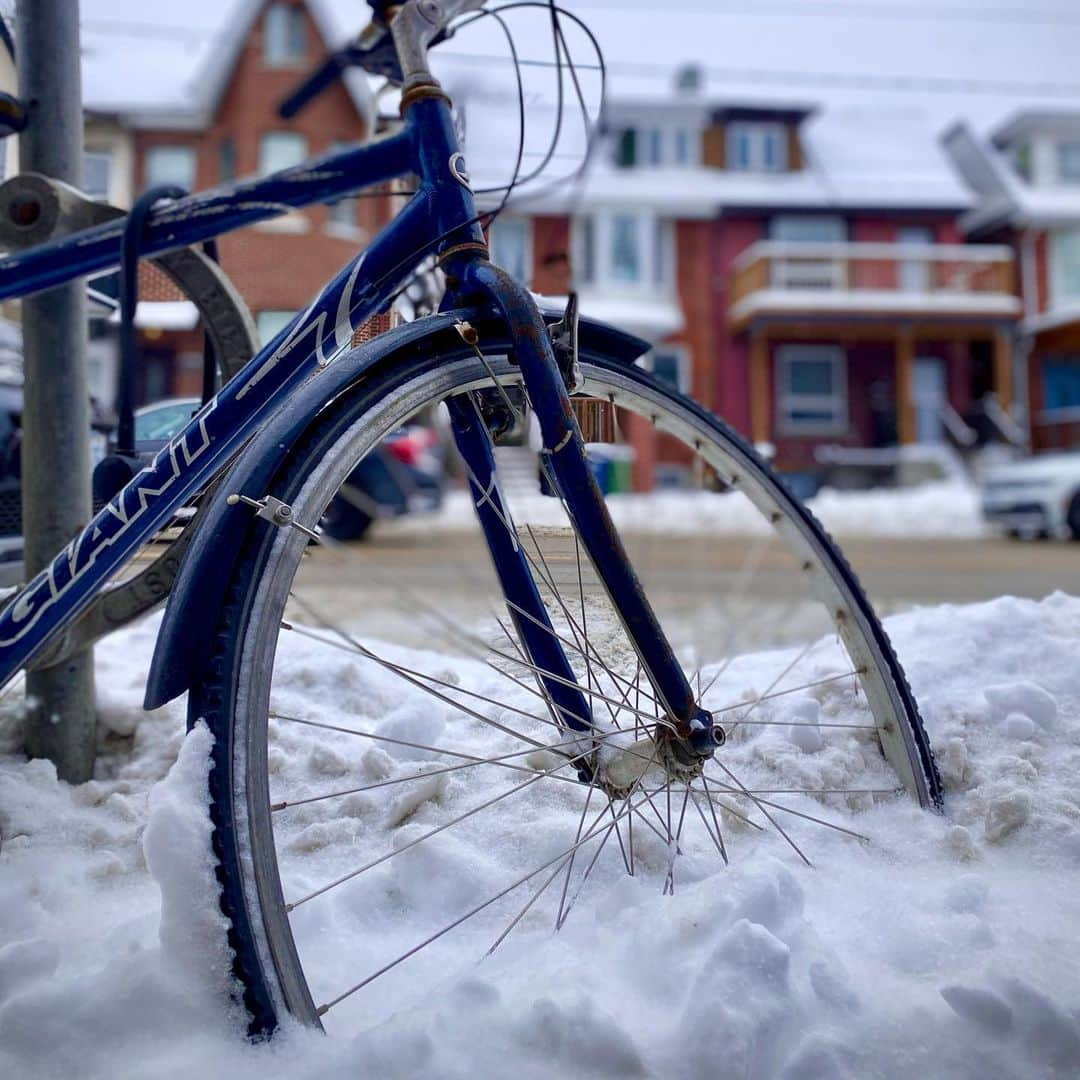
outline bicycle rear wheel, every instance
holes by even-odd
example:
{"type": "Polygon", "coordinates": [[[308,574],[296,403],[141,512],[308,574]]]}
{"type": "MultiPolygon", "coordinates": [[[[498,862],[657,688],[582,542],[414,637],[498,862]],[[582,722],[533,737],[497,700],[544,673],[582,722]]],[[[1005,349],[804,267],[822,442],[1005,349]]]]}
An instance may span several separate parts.
{"type": "MultiPolygon", "coordinates": [[[[940,806],[941,785],[915,704],[885,633],[838,549],[748,445],[722,422],[643,370],[600,355],[583,355],[583,391],[574,399],[595,459],[628,457],[635,443],[690,486],[665,494],[608,496],[633,562],[698,695],[723,726],[728,739],[704,769],[678,772],[648,752],[664,722],[651,688],[558,498],[541,494],[537,462],[524,448],[495,448],[509,521],[526,552],[597,729],[591,740],[560,727],[506,614],[466,497],[449,503],[438,522],[407,518],[361,545],[312,546],[301,532],[255,519],[228,591],[205,680],[190,693],[190,717],[213,731],[212,812],[222,896],[253,1031],[267,1032],[289,1013],[306,1023],[345,1028],[374,1023],[453,979],[496,944],[522,940],[541,949],[582,904],[609,904],[627,873],[668,893],[761,851],[776,851],[799,865],[860,833],[858,812],[907,789],[923,806],[940,806]],[[591,784],[575,777],[584,760],[596,767],[591,784]]],[[[338,399],[321,414],[268,491],[292,506],[293,520],[314,528],[345,478],[385,434],[449,396],[521,381],[502,343],[484,343],[487,367],[468,352],[408,359],[338,399]]],[[[628,466],[608,463],[608,487],[625,486],[628,466]]]]}

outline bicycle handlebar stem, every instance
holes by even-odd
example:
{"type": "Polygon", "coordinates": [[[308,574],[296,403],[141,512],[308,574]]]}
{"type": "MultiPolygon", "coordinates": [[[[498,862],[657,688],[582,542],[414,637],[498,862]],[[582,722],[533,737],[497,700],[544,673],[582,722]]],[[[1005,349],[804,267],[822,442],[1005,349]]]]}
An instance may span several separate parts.
{"type": "Polygon", "coordinates": [[[427,51],[434,39],[446,30],[452,20],[463,13],[480,9],[485,0],[409,0],[390,17],[390,28],[403,78],[403,88],[407,91],[418,84],[431,84],[435,81],[428,67],[427,51]]]}

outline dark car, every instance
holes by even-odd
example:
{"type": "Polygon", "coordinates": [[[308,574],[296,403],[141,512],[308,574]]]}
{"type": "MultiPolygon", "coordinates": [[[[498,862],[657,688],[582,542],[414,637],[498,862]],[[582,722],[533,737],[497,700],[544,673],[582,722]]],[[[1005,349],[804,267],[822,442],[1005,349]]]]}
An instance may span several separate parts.
{"type": "MultiPolygon", "coordinates": [[[[0,382],[0,587],[21,583],[23,576],[22,503],[21,471],[23,392],[22,384],[15,382],[0,382]]],[[[91,429],[89,433],[91,465],[95,464],[105,452],[106,434],[111,425],[96,402],[91,399],[91,429]]]]}
{"type": "MultiPolygon", "coordinates": [[[[337,496],[331,501],[320,523],[322,531],[337,541],[354,540],[364,535],[375,520],[417,511],[436,510],[441,504],[445,473],[445,464],[439,437],[433,429],[422,425],[411,425],[397,430],[383,440],[375,450],[367,455],[350,475],[337,496]]],[[[149,455],[157,451],[183,427],[201,404],[196,398],[173,398],[140,408],[135,415],[136,450],[149,455]]]]}

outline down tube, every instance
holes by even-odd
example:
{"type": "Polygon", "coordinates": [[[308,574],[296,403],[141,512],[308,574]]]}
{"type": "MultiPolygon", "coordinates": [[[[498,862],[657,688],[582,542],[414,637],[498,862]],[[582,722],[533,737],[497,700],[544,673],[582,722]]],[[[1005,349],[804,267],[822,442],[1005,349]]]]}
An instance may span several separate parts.
{"type": "Polygon", "coordinates": [[[169,520],[173,512],[212,478],[251,435],[266,412],[282,402],[296,385],[350,344],[353,328],[384,306],[404,275],[399,269],[402,253],[418,249],[431,234],[431,215],[427,200],[413,200],[365,252],[342,270],[305,312],[295,318],[217,394],[154,459],[0,612],[0,685],[7,682],[53,635],[73,620],[142,544],[169,520]]]}

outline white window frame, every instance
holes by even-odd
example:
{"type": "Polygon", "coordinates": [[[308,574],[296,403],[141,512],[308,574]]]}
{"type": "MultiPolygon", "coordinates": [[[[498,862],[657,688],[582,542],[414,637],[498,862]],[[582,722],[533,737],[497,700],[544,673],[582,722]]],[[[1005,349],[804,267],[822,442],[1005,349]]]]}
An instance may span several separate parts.
{"type": "Polygon", "coordinates": [[[838,290],[845,287],[845,265],[843,259],[797,257],[798,245],[804,243],[820,246],[833,243],[840,244],[847,242],[847,223],[841,215],[778,214],[769,221],[769,237],[771,241],[791,246],[793,253],[790,258],[776,257],[771,260],[771,284],[776,288],[797,290],[804,289],[838,290]],[[836,239],[786,238],[778,235],[780,225],[785,222],[804,224],[827,222],[841,224],[840,236],[836,239]]]}
{"type": "Polygon", "coordinates": [[[842,346],[825,344],[786,344],[778,347],[775,353],[775,389],[777,428],[778,434],[794,436],[837,436],[847,434],[850,427],[848,397],[846,352],[842,346]],[[819,362],[826,359],[833,368],[833,392],[829,394],[794,394],[789,389],[791,368],[801,360],[819,362]],[[791,415],[795,408],[827,410],[834,414],[831,421],[794,419],[791,415]]]}
{"type": "Polygon", "coordinates": [[[635,295],[670,296],[675,292],[675,239],[672,221],[647,211],[630,208],[611,208],[592,212],[587,216],[592,221],[593,254],[593,276],[591,280],[585,278],[585,229],[580,216],[573,220],[572,235],[573,265],[580,276],[580,285],[598,292],[635,295]],[[616,278],[613,272],[614,219],[621,216],[633,217],[637,223],[639,277],[633,281],[616,278]],[[658,281],[656,271],[658,264],[661,271],[658,281]]]}
{"type": "Polygon", "coordinates": [[[83,152],[84,168],[83,166],[84,182],[87,174],[86,163],[91,160],[104,161],[106,172],[104,191],[100,192],[93,192],[86,188],[83,189],[88,196],[96,201],[109,202],[114,178],[115,158],[111,149],[97,149],[85,148],[83,152]]]}
{"type": "Polygon", "coordinates": [[[257,334],[261,345],[265,347],[273,338],[296,314],[296,310],[276,309],[265,309],[256,313],[255,319],[257,334]]]}
{"type": "Polygon", "coordinates": [[[685,168],[700,165],[700,133],[690,124],[643,123],[623,126],[619,129],[613,149],[613,158],[618,159],[618,140],[626,130],[634,130],[635,158],[633,164],[621,168],[685,168]],[[679,161],[678,148],[680,135],[686,140],[686,160],[679,161]]]}
{"type": "MultiPolygon", "coordinates": [[[[897,281],[900,291],[924,293],[929,291],[931,279],[931,264],[925,258],[900,259],[897,265],[897,281]]],[[[931,226],[915,225],[901,225],[897,231],[897,243],[902,246],[907,245],[925,248],[934,244],[934,231],[931,226]]]]}
{"type": "Polygon", "coordinates": [[[1062,139],[1056,146],[1056,166],[1057,178],[1060,183],[1070,185],[1080,184],[1080,139],[1062,139]],[[1078,170],[1070,174],[1065,167],[1065,162],[1067,155],[1075,155],[1078,170]]]}
{"type": "Polygon", "coordinates": [[[501,264],[497,251],[500,243],[500,234],[505,238],[510,228],[520,229],[522,238],[522,260],[524,275],[519,279],[521,284],[529,286],[532,280],[533,268],[533,251],[532,218],[507,215],[501,215],[491,226],[489,232],[489,245],[492,261],[512,274],[512,268],[501,264]]]}
{"type": "Polygon", "coordinates": [[[309,145],[306,136],[298,132],[282,130],[270,130],[260,134],[258,146],[258,175],[263,176],[289,168],[293,168],[302,163],[309,155],[309,145]],[[268,145],[271,140],[276,140],[280,143],[286,140],[298,146],[302,146],[302,152],[291,164],[271,166],[266,159],[269,155],[268,145]]]}
{"type": "Polygon", "coordinates": [[[659,344],[649,351],[645,364],[646,370],[655,373],[655,359],[657,354],[669,354],[675,357],[677,366],[676,387],[682,394],[691,394],[692,370],[690,354],[686,346],[679,344],[659,344]]]}
{"type": "Polygon", "coordinates": [[[727,125],[725,139],[725,161],[729,171],[773,174],[788,171],[787,127],[779,121],[733,121],[727,125]],[[773,137],[776,141],[776,162],[772,165],[766,164],[765,143],[773,137]],[[747,160],[745,164],[738,161],[736,151],[739,141],[744,135],[747,140],[747,160]]]}
{"type": "Polygon", "coordinates": [[[145,184],[147,188],[161,184],[172,183],[190,190],[194,188],[198,162],[197,151],[194,146],[179,144],[159,143],[147,147],[144,154],[144,172],[145,184]],[[190,162],[190,171],[181,176],[152,177],[152,162],[155,157],[160,158],[178,155],[185,157],[190,162]]]}
{"type": "Polygon", "coordinates": [[[1080,287],[1074,292],[1065,290],[1067,246],[1071,245],[1075,248],[1070,261],[1077,263],[1073,273],[1080,280],[1080,229],[1053,230],[1049,236],[1049,292],[1051,309],[1059,309],[1080,306],[1080,287]]]}
{"type": "Polygon", "coordinates": [[[301,65],[306,62],[309,43],[303,8],[293,3],[280,2],[271,4],[267,9],[263,23],[262,46],[262,59],[265,66],[275,68],[289,68],[301,65]],[[275,42],[274,31],[271,24],[279,20],[282,24],[280,31],[286,51],[280,53],[271,51],[271,47],[275,42]],[[292,32],[298,24],[302,29],[298,39],[294,39],[292,32]],[[293,51],[299,40],[300,51],[293,51]]]}

